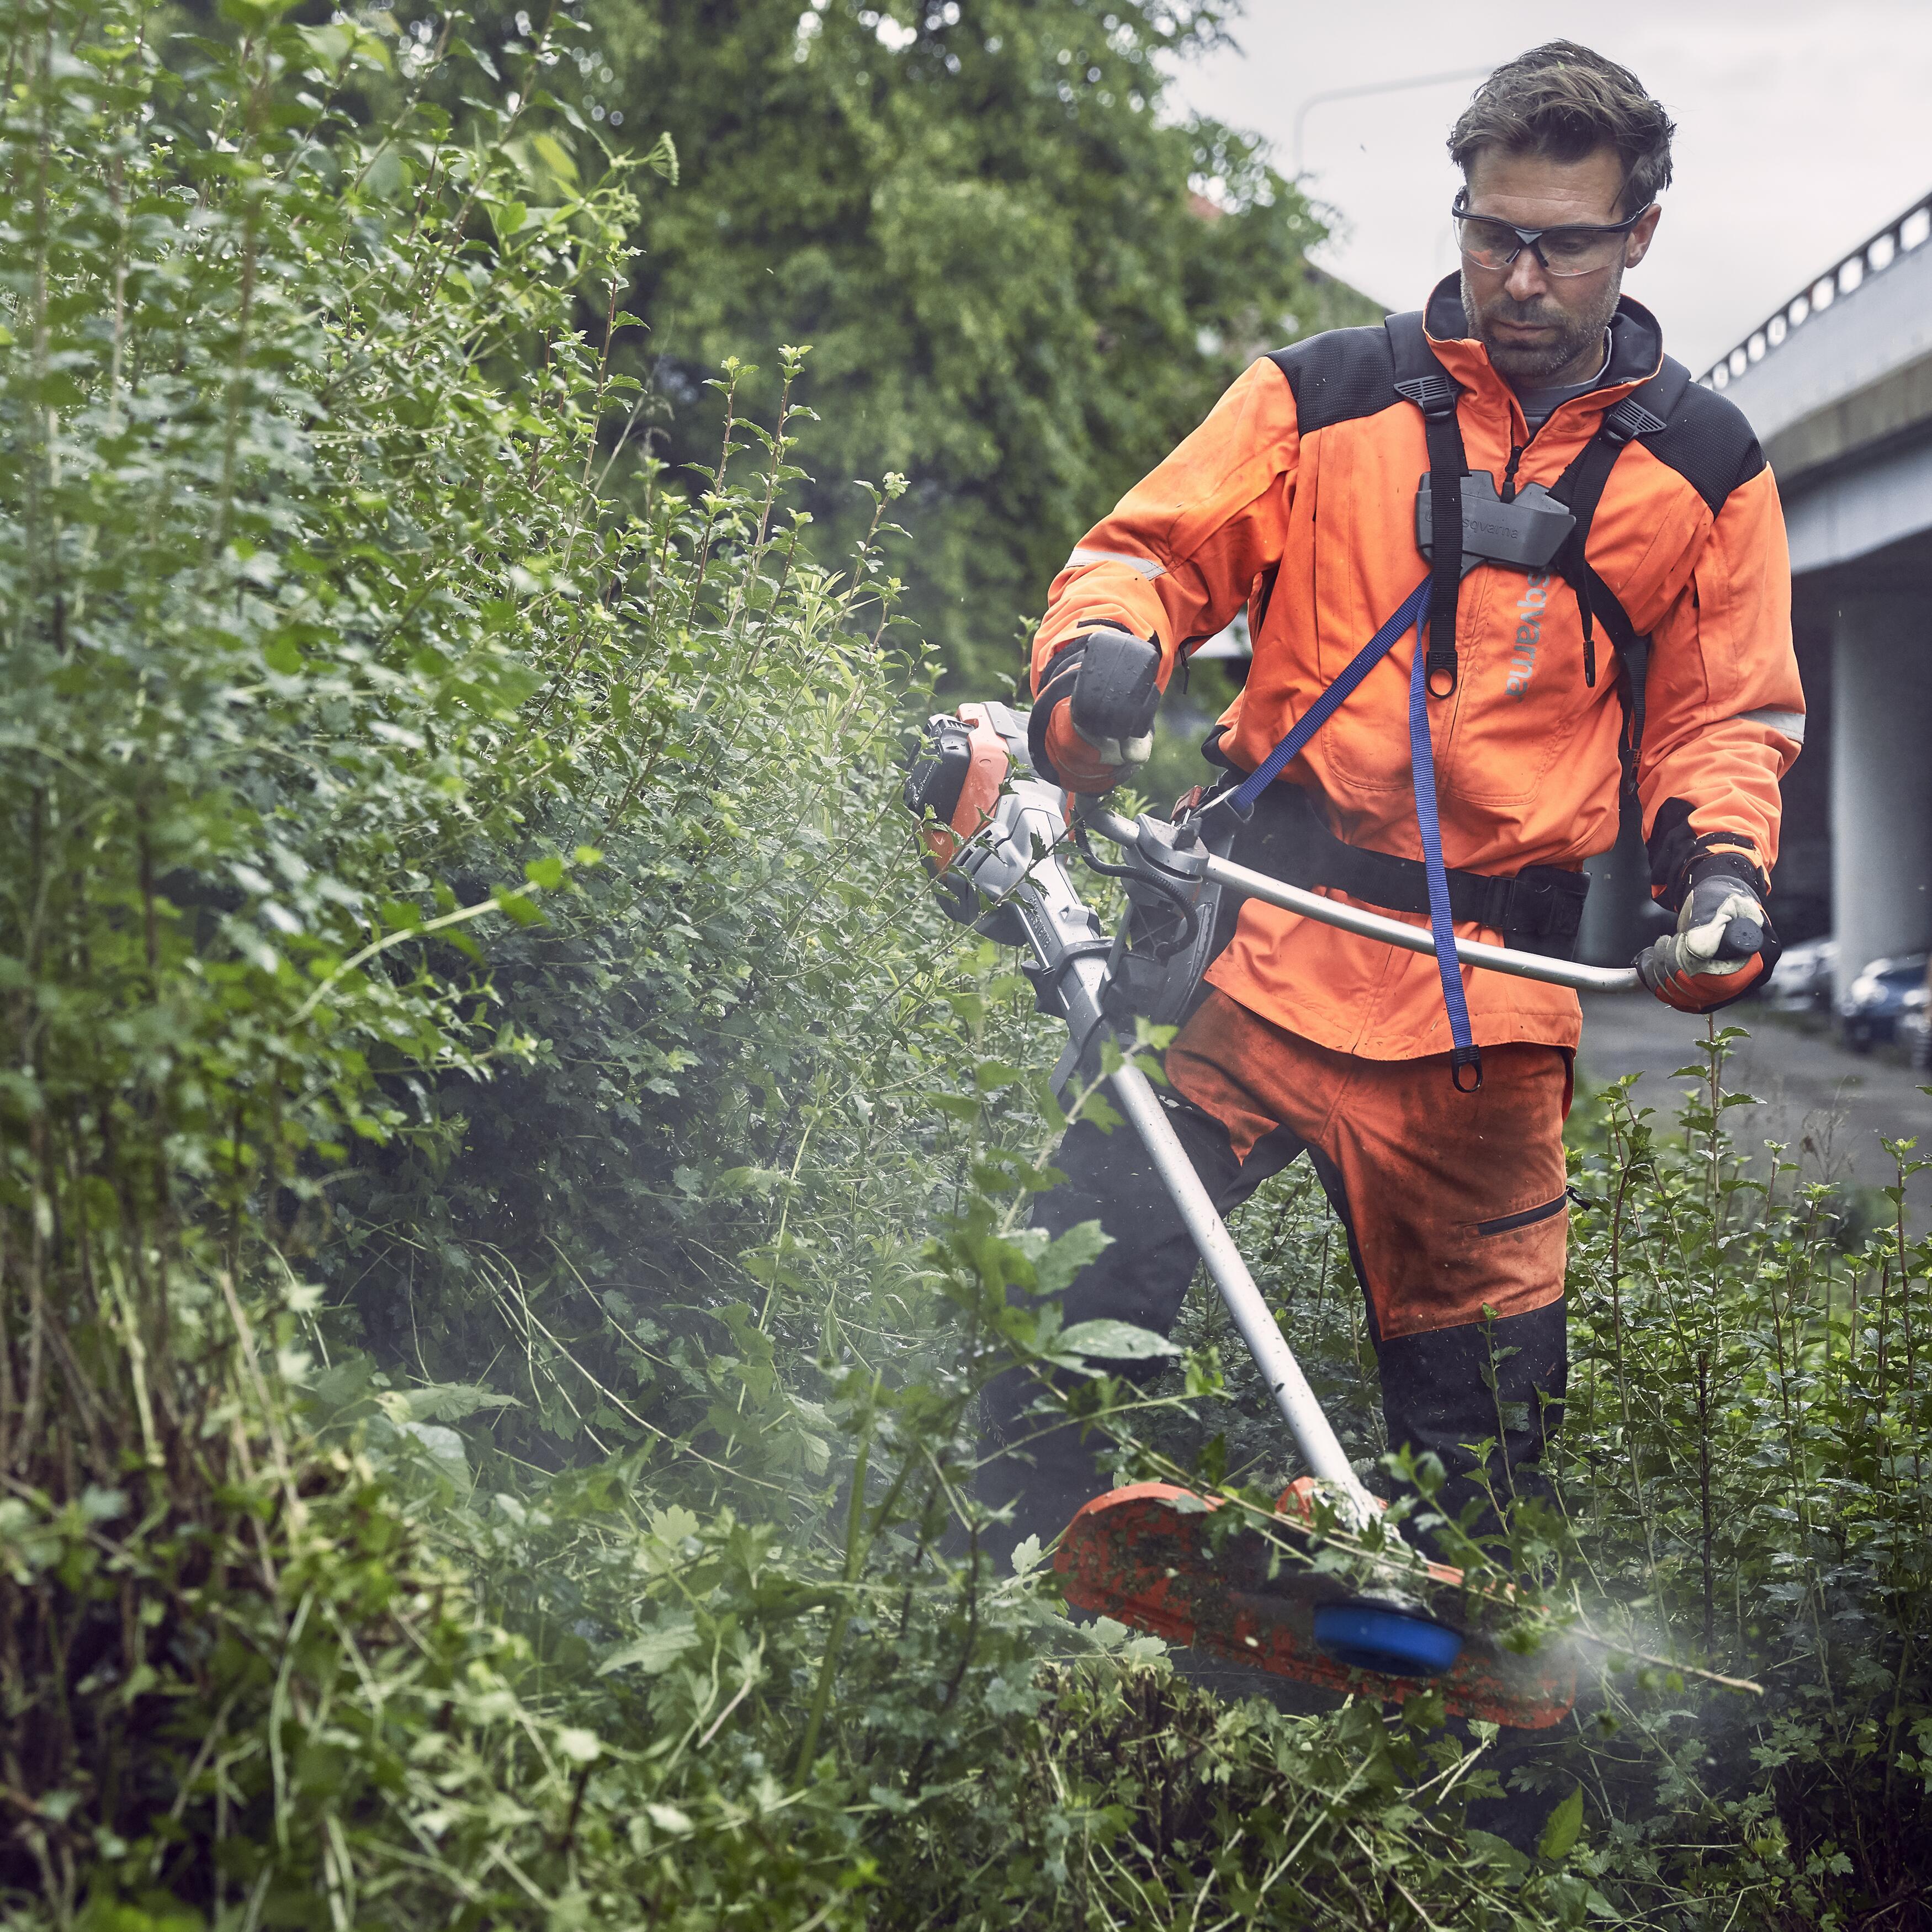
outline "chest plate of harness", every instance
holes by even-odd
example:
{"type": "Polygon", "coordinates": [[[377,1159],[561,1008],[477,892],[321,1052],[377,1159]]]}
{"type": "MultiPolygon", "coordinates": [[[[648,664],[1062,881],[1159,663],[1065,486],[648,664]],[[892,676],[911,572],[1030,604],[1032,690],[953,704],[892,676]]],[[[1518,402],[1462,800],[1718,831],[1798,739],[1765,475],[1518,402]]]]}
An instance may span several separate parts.
{"type": "MultiPolygon", "coordinates": [[[[1542,570],[1551,564],[1574,525],[1574,514],[1539,483],[1525,484],[1512,501],[1502,501],[1490,472],[1476,470],[1462,476],[1461,480],[1462,576],[1485,561],[1523,571],[1542,570]]],[[[1415,508],[1416,541],[1425,559],[1432,556],[1432,494],[1430,475],[1424,473],[1420,482],[1415,508]]]]}

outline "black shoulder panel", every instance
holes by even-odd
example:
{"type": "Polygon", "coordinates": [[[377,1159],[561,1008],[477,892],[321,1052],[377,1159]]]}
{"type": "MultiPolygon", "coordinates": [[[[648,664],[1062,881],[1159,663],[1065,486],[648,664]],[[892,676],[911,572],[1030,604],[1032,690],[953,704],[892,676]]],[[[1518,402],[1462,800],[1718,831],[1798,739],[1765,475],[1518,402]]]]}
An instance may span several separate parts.
{"type": "Polygon", "coordinates": [[[1687,386],[1665,428],[1642,437],[1643,446],[1692,484],[1716,515],[1731,493],[1766,466],[1765,456],[1747,419],[1736,406],[1718,394],[1696,383],[1687,386]]]}
{"type": "Polygon", "coordinates": [[[1305,436],[1331,424],[1376,414],[1401,400],[1394,387],[1392,360],[1386,329],[1378,326],[1332,330],[1273,353],[1268,357],[1285,374],[1295,399],[1299,431],[1305,436]]]}

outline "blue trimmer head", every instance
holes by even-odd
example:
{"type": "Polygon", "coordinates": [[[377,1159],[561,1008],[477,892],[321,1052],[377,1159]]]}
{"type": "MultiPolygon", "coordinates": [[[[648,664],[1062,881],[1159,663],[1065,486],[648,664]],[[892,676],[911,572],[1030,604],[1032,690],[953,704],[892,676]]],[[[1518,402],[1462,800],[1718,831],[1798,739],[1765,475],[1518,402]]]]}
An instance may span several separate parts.
{"type": "Polygon", "coordinates": [[[1321,1604],[1313,1611],[1313,1640],[1318,1649],[1346,1666],[1388,1676],[1412,1678],[1435,1676],[1450,1670],[1462,1653],[1462,1634],[1420,1613],[1370,1599],[1352,1599],[1321,1604]]]}

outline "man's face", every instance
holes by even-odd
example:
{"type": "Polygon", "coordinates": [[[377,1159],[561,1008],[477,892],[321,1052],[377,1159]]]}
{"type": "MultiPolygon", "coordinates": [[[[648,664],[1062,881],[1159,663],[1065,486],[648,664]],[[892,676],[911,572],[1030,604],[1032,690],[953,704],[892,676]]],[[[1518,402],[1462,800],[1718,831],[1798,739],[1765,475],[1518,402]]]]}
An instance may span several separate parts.
{"type": "MultiPolygon", "coordinates": [[[[1620,294],[1622,273],[1646,254],[1660,212],[1653,207],[1624,238],[1620,262],[1580,276],[1547,274],[1531,248],[1524,248],[1507,270],[1485,270],[1463,257],[1460,286],[1468,327],[1484,344],[1497,371],[1516,383],[1553,386],[1589,380],[1602,364],[1604,335],[1620,294]]],[[[1614,149],[1603,148],[1573,163],[1490,148],[1479,151],[1468,170],[1467,207],[1471,213],[1486,215],[1524,227],[1613,224],[1624,218],[1618,202],[1623,170],[1614,149]]]]}

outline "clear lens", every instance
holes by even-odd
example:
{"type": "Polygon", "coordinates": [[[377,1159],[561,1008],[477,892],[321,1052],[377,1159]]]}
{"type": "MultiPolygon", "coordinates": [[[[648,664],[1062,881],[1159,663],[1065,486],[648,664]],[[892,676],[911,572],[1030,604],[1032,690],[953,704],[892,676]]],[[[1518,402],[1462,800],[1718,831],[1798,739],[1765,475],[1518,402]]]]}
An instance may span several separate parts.
{"type": "MultiPolygon", "coordinates": [[[[1595,272],[1610,266],[1621,257],[1624,236],[1590,227],[1558,227],[1544,231],[1538,244],[1549,273],[1560,277],[1595,272]]],[[[1458,217],[1456,224],[1457,243],[1462,254],[1479,267],[1498,271],[1508,268],[1522,246],[1514,229],[1504,224],[1476,217],[1458,217]]]]}
{"type": "Polygon", "coordinates": [[[1625,239],[1622,235],[1606,235],[1586,229],[1556,229],[1548,231],[1540,238],[1540,246],[1552,274],[1572,274],[1588,272],[1610,266],[1619,257],[1625,239]]]}

